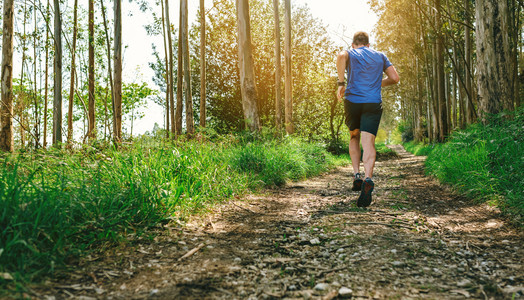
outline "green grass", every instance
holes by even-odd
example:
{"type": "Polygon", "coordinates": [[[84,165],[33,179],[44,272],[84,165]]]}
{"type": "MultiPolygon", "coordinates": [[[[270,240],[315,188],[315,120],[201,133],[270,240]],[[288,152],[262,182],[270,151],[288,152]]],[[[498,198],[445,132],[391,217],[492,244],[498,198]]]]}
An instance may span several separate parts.
{"type": "MultiPolygon", "coordinates": [[[[278,139],[241,135],[206,137],[209,141],[201,142],[194,141],[173,143],[155,139],[142,139],[117,151],[111,147],[87,146],[73,152],[54,149],[0,155],[0,273],[9,273],[15,280],[7,280],[0,276],[0,287],[23,291],[25,283],[38,281],[56,270],[75,262],[78,258],[92,251],[100,251],[145,233],[148,228],[167,222],[172,218],[185,218],[191,214],[200,212],[218,202],[266,187],[282,186],[289,181],[318,175],[336,166],[349,164],[348,154],[336,156],[326,151],[326,145],[307,142],[299,138],[289,137],[278,139]]],[[[378,151],[389,152],[388,148],[379,146],[378,151]]]]}
{"type": "Polygon", "coordinates": [[[418,145],[411,143],[405,145],[407,150],[416,153],[429,155],[426,162],[427,172],[435,176],[442,182],[450,184],[463,194],[478,200],[487,202],[498,206],[506,213],[515,217],[516,222],[522,225],[522,220],[524,216],[524,151],[524,107],[514,113],[493,117],[487,125],[475,124],[464,130],[454,132],[445,144],[435,145],[418,145]]]}
{"type": "Polygon", "coordinates": [[[323,145],[305,142],[297,138],[285,138],[281,140],[248,138],[231,136],[217,138],[213,141],[203,142],[183,142],[175,145],[161,141],[138,142],[119,151],[109,148],[98,150],[90,146],[72,153],[64,150],[50,149],[46,151],[26,152],[0,156],[0,273],[9,273],[15,280],[6,280],[0,275],[0,286],[23,290],[21,283],[35,281],[76,260],[79,256],[103,249],[142,233],[148,228],[167,221],[171,217],[183,217],[202,210],[222,200],[270,186],[280,186],[291,180],[297,180],[320,174],[337,165],[348,164],[348,156],[334,156],[328,153],[323,145]]]}

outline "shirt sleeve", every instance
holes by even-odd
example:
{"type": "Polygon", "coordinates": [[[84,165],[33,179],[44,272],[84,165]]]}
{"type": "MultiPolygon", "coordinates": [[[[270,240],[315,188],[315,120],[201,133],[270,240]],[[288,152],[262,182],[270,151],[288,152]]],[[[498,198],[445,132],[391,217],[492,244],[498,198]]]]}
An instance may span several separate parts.
{"type": "Polygon", "coordinates": [[[385,54],[381,54],[383,55],[384,65],[383,71],[384,71],[391,66],[392,66],[392,64],[386,56],[385,54]]]}

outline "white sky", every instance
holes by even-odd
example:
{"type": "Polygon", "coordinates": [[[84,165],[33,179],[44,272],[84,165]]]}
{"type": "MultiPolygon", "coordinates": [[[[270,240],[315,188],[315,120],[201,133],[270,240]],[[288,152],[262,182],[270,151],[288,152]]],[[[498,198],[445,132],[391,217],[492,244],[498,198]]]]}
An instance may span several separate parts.
{"type": "MultiPolygon", "coordinates": [[[[354,32],[362,30],[370,33],[371,44],[374,38],[371,33],[377,21],[377,17],[371,10],[366,0],[291,0],[292,5],[307,5],[311,10],[313,16],[321,19],[324,24],[328,25],[328,31],[337,45],[344,46],[349,43],[354,32]],[[344,36],[344,40],[340,37],[344,36]]],[[[148,65],[149,61],[153,61],[151,43],[155,42],[159,50],[163,48],[161,38],[154,38],[147,36],[143,24],[151,23],[152,18],[138,11],[133,17],[124,16],[123,25],[124,30],[123,35],[124,43],[128,45],[124,59],[124,73],[132,76],[123,79],[137,80],[137,68],[142,75],[140,80],[150,82],[153,74],[148,65]]],[[[151,131],[156,121],[163,128],[163,108],[151,102],[144,110],[146,117],[139,121],[135,121],[134,134],[138,134],[151,131]]],[[[171,21],[176,27],[178,23],[179,1],[170,1],[171,21]]],[[[189,9],[190,22],[195,22],[199,1],[195,0],[189,0],[189,9]]],[[[135,6],[127,1],[123,1],[123,11],[127,11],[126,6],[135,6]]],[[[213,0],[205,0],[206,7],[211,7],[213,0]]]]}

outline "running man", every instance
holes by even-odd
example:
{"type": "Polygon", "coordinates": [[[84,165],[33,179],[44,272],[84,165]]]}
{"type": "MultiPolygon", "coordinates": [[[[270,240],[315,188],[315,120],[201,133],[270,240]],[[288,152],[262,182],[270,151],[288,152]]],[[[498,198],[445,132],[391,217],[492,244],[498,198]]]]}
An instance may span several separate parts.
{"type": "Polygon", "coordinates": [[[381,88],[399,83],[399,76],[395,68],[384,54],[369,48],[369,35],[365,32],[356,32],[353,38],[352,49],[340,52],[337,58],[338,88],[337,96],[340,102],[344,101],[346,124],[350,131],[349,151],[354,172],[353,191],[362,191],[356,203],[358,207],[367,207],[371,204],[372,198],[371,194],[374,188],[372,179],[376,156],[375,140],[382,114],[381,88]],[[363,162],[366,179],[364,181],[360,172],[360,161],[361,157],[360,142],[363,148],[363,162]],[[348,75],[347,86],[344,79],[346,70],[348,75]],[[383,80],[383,73],[388,76],[383,80]]]}

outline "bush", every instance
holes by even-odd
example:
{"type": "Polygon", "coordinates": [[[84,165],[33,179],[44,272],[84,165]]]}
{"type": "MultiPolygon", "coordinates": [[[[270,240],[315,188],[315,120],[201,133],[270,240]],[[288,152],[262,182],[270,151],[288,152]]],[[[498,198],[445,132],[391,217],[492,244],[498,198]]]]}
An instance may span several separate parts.
{"type": "Polygon", "coordinates": [[[404,144],[407,150],[418,155],[428,155],[426,163],[428,173],[434,175],[442,182],[449,183],[462,193],[479,200],[493,203],[499,207],[506,213],[514,216],[519,221],[524,217],[524,160],[523,152],[524,138],[524,108],[521,108],[514,113],[501,115],[492,117],[486,125],[475,124],[464,130],[454,132],[445,144],[437,145],[424,145],[409,143],[404,144]]]}

